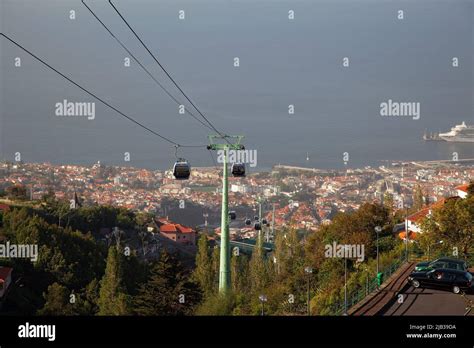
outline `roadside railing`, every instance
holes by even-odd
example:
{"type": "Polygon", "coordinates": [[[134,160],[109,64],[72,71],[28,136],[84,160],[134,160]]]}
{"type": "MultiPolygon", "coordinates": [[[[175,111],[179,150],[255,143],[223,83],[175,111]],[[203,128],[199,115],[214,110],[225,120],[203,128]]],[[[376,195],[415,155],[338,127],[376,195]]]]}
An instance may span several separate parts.
{"type": "MultiPolygon", "coordinates": [[[[368,278],[364,284],[359,283],[355,289],[348,290],[347,299],[347,311],[360,302],[370,294],[376,291],[383,281],[385,281],[403,265],[406,261],[405,253],[402,253],[401,256],[381,271],[381,279],[379,280],[377,276],[368,278]]],[[[443,257],[466,259],[471,268],[474,268],[474,253],[469,253],[465,255],[460,254],[456,257],[445,253],[432,253],[430,256],[430,260],[434,260],[443,257]]],[[[329,315],[344,315],[346,308],[344,299],[341,299],[331,307],[329,315]]],[[[428,261],[427,253],[419,252],[411,252],[408,259],[412,262],[417,262],[428,261]]]]}
{"type": "MultiPolygon", "coordinates": [[[[379,276],[371,277],[367,277],[365,284],[358,283],[356,289],[352,289],[348,292],[347,299],[347,311],[365,298],[370,294],[376,291],[382,283],[386,280],[402,266],[406,261],[404,252],[400,257],[395,260],[388,266],[384,268],[380,271],[379,276]]],[[[346,309],[346,305],[343,298],[332,307],[330,315],[344,315],[346,309]]]]}

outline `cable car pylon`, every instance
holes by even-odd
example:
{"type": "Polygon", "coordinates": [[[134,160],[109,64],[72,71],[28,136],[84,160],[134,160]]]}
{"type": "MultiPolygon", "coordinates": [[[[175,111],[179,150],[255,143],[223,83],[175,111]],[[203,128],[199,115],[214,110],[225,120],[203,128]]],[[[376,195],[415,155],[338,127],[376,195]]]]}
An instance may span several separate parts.
{"type": "Polygon", "coordinates": [[[222,198],[221,221],[221,231],[220,254],[219,281],[219,293],[224,294],[228,293],[230,286],[230,247],[229,224],[228,199],[228,167],[227,158],[230,150],[244,150],[245,148],[241,142],[244,137],[243,136],[217,135],[210,135],[209,138],[210,143],[207,148],[209,150],[219,150],[224,151],[223,161],[222,198]],[[227,141],[225,143],[217,143],[219,139],[227,141]]]}

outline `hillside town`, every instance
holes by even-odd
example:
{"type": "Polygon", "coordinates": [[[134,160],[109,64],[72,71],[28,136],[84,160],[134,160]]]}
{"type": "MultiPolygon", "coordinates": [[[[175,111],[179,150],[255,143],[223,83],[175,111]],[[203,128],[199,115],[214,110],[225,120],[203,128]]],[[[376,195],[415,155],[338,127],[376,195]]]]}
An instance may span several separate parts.
{"type": "MultiPolygon", "coordinates": [[[[308,231],[316,231],[321,224],[329,223],[338,212],[349,212],[355,210],[364,202],[382,202],[389,199],[395,210],[412,206],[414,189],[419,186],[422,192],[425,205],[440,204],[445,198],[459,196],[459,187],[469,182],[474,175],[474,168],[453,163],[428,164],[414,163],[392,163],[386,166],[338,170],[325,170],[277,165],[271,172],[253,173],[243,178],[229,178],[229,209],[238,211],[239,218],[231,223],[231,235],[239,235],[252,238],[255,231],[245,224],[245,220],[255,216],[262,202],[262,215],[277,226],[289,226],[308,231]]],[[[68,165],[56,165],[48,163],[14,163],[2,162],[0,166],[0,191],[5,191],[12,186],[19,185],[25,188],[25,193],[30,200],[39,200],[47,194],[53,194],[58,199],[70,200],[78,197],[83,205],[110,205],[153,214],[159,218],[165,218],[175,209],[194,209],[193,214],[198,215],[197,219],[176,221],[195,228],[199,225],[213,227],[219,234],[221,181],[220,176],[221,169],[216,167],[194,168],[189,181],[176,181],[170,171],[151,170],[129,167],[106,166],[99,162],[90,166],[68,165]]]]}

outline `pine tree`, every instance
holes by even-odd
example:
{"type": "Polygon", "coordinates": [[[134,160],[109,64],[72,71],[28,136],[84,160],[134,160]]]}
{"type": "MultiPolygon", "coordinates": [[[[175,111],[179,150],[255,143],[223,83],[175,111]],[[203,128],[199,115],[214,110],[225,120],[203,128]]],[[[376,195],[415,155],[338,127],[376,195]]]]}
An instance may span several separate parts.
{"type": "Polygon", "coordinates": [[[248,288],[248,280],[249,264],[248,260],[246,256],[242,254],[236,254],[232,253],[231,260],[231,288],[234,293],[239,294],[247,292],[248,288]]]}
{"type": "Polygon", "coordinates": [[[194,307],[201,301],[201,292],[197,283],[191,282],[181,263],[176,256],[163,251],[158,262],[152,267],[148,281],[140,287],[134,302],[134,310],[136,314],[149,316],[154,315],[179,315],[190,314],[194,311],[194,307]]]}
{"type": "Polygon", "coordinates": [[[212,266],[212,260],[209,254],[209,248],[206,234],[202,234],[198,242],[198,251],[196,257],[196,267],[194,273],[194,277],[199,284],[203,292],[206,296],[210,295],[214,291],[213,278],[214,278],[212,266]]]}
{"type": "Polygon", "coordinates": [[[212,266],[212,286],[213,292],[217,291],[218,287],[219,280],[220,264],[220,250],[218,247],[214,247],[211,254],[212,258],[211,262],[212,266]]]}
{"type": "Polygon", "coordinates": [[[129,297],[126,293],[126,288],[124,284],[123,273],[123,259],[116,246],[109,247],[109,249],[105,274],[101,281],[101,287],[100,287],[98,304],[99,310],[98,315],[126,315],[129,311],[129,297]]]}
{"type": "Polygon", "coordinates": [[[394,202],[393,195],[387,191],[387,192],[384,193],[383,200],[383,206],[386,208],[390,215],[394,214],[393,213],[394,207],[394,202]]]}
{"type": "Polygon", "coordinates": [[[263,239],[260,232],[255,247],[252,253],[252,256],[249,265],[249,275],[252,291],[257,292],[262,290],[267,284],[267,267],[263,245],[263,239]]]}
{"type": "Polygon", "coordinates": [[[70,303],[70,297],[71,293],[66,287],[61,285],[57,283],[54,283],[49,286],[48,287],[47,291],[44,295],[45,303],[42,309],[37,313],[40,315],[60,315],[58,316],[64,315],[68,316],[75,315],[74,304],[70,303]]]}
{"type": "Polygon", "coordinates": [[[297,263],[303,259],[304,255],[303,249],[301,244],[299,241],[297,230],[293,229],[283,233],[279,233],[276,238],[274,255],[276,260],[275,265],[275,272],[278,278],[284,280],[294,275],[297,267],[297,263]]]}
{"type": "Polygon", "coordinates": [[[83,296],[84,298],[82,301],[82,313],[85,315],[95,315],[98,311],[97,303],[99,298],[99,292],[100,284],[97,279],[94,279],[85,287],[83,296]]]}
{"type": "Polygon", "coordinates": [[[420,185],[418,184],[417,184],[414,190],[413,197],[414,206],[413,206],[417,211],[422,209],[424,205],[424,198],[422,190],[420,185]]]}

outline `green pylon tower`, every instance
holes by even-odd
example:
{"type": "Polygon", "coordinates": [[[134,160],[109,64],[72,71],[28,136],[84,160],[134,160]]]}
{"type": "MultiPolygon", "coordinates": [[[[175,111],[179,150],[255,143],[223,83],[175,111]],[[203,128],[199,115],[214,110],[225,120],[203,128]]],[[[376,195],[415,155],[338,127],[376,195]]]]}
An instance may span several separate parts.
{"type": "Polygon", "coordinates": [[[244,136],[217,136],[213,135],[209,136],[210,144],[207,148],[210,150],[217,150],[224,151],[223,170],[222,202],[221,217],[221,233],[220,256],[219,281],[219,293],[227,293],[230,288],[230,245],[229,226],[228,203],[228,174],[227,157],[230,150],[243,150],[246,148],[240,143],[244,136]],[[219,139],[226,141],[226,143],[215,143],[219,139]],[[233,144],[229,139],[236,140],[233,144]]]}

